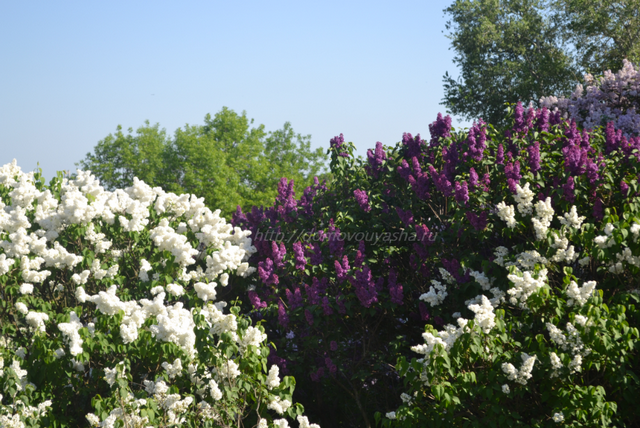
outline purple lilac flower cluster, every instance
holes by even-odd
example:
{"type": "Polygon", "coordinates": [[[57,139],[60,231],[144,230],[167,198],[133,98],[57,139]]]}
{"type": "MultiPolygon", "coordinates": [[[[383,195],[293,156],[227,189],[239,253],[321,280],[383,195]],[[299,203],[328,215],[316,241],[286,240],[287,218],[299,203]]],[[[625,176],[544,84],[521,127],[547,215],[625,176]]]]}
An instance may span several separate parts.
{"type": "Polygon", "coordinates": [[[368,173],[374,178],[378,178],[382,168],[383,164],[387,157],[381,142],[377,142],[374,150],[369,149],[367,152],[367,157],[369,165],[365,168],[368,173]]]}
{"type": "Polygon", "coordinates": [[[349,157],[348,153],[340,151],[344,142],[344,137],[342,133],[340,135],[335,137],[330,140],[330,147],[334,149],[338,152],[338,156],[343,157],[349,157]]]}
{"type": "Polygon", "coordinates": [[[452,135],[450,134],[452,121],[451,117],[447,115],[443,118],[441,113],[438,113],[436,121],[429,125],[429,129],[431,137],[430,142],[430,146],[435,147],[439,145],[441,140],[447,138],[452,135]]]}
{"type": "Polygon", "coordinates": [[[429,192],[430,186],[429,176],[423,172],[417,157],[413,156],[411,159],[411,167],[407,161],[403,159],[401,165],[397,168],[399,175],[409,183],[420,199],[427,200],[430,196],[429,192]]]}
{"type": "Polygon", "coordinates": [[[360,207],[364,212],[369,212],[371,211],[371,207],[368,200],[368,197],[367,192],[359,189],[357,189],[353,191],[354,195],[356,201],[360,207]]]}

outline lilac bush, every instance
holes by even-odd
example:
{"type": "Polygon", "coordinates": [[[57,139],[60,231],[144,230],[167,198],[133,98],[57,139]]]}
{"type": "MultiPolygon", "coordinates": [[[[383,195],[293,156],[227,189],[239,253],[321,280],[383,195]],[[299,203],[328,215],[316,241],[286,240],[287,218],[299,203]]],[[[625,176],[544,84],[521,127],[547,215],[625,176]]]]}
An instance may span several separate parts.
{"type": "Polygon", "coordinates": [[[258,427],[288,427],[290,419],[305,428],[318,427],[302,415],[302,407],[292,401],[295,379],[282,376],[277,365],[267,365],[267,338],[261,325],[255,326],[233,306],[220,299],[233,276],[251,277],[256,269],[246,261],[254,251],[248,231],[228,225],[219,210],[211,212],[196,195],[177,195],[149,186],[136,178],[130,187],[109,192],[88,172],[79,171],[71,180],[60,175],[46,185],[40,173],[23,173],[15,162],[0,167],[0,427],[8,427],[258,427]]]}
{"type": "MultiPolygon", "coordinates": [[[[272,207],[254,207],[250,213],[236,212],[233,224],[251,230],[256,252],[249,262],[264,269],[257,282],[245,282],[238,296],[264,326],[274,343],[270,358],[282,371],[294,374],[298,382],[297,396],[311,416],[330,426],[373,426],[375,411],[395,411],[404,401],[405,366],[415,355],[408,344],[415,344],[426,328],[463,338],[469,337],[457,319],[468,319],[486,335],[500,319],[503,310],[511,316],[523,316],[531,286],[509,295],[513,283],[507,275],[519,276],[502,265],[522,259],[520,275],[548,285],[554,292],[568,278],[596,282],[607,306],[628,305],[628,321],[616,320],[633,326],[624,333],[632,345],[615,349],[621,359],[619,365],[594,370],[608,375],[600,381],[604,403],[618,403],[618,417],[608,409],[605,416],[621,422],[631,419],[637,411],[621,390],[638,388],[631,373],[637,365],[637,313],[631,305],[638,297],[630,292],[638,287],[635,265],[619,272],[615,259],[601,257],[590,243],[606,224],[626,211],[627,233],[637,210],[639,137],[626,137],[616,130],[583,131],[548,108],[526,109],[519,103],[509,114],[513,125],[504,131],[479,121],[466,131],[452,130],[450,118],[439,116],[431,126],[430,140],[406,133],[395,147],[376,146],[365,159],[353,158],[353,145],[336,136],[331,145],[332,186],[317,182],[296,202],[287,190],[292,184],[283,178],[280,196],[272,207]],[[555,216],[575,212],[584,217],[585,229],[575,243],[552,230],[560,230],[555,216]],[[621,193],[621,181],[630,187],[621,193]],[[494,304],[507,305],[494,310],[494,304]]],[[[552,409],[540,400],[535,391],[524,399],[542,404],[520,417],[533,418],[534,411],[547,416],[552,409]]],[[[435,421],[444,409],[457,415],[453,398],[419,421],[435,421]]],[[[412,393],[423,394],[420,403],[431,406],[433,393],[412,384],[412,393]]],[[[411,409],[400,411],[410,425],[411,409]]],[[[456,364],[466,364],[465,356],[459,356],[456,364]]],[[[554,323],[571,313],[562,312],[554,323]]],[[[581,372],[579,383],[588,382],[581,372]]]]}

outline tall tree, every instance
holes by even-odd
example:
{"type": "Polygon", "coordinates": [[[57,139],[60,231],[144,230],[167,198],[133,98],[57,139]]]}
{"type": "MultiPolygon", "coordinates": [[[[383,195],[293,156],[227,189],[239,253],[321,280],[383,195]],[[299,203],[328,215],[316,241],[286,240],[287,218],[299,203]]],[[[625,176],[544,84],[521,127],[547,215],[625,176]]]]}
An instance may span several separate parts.
{"type": "Polygon", "coordinates": [[[588,72],[600,74],[605,70],[615,71],[622,68],[622,60],[625,58],[637,65],[640,61],[640,0],[557,0],[555,6],[563,20],[567,23],[565,37],[574,43],[576,54],[576,61],[582,69],[588,72]]]}
{"type": "Polygon", "coordinates": [[[460,68],[460,78],[456,81],[447,72],[444,77],[445,94],[442,102],[450,113],[469,119],[480,118],[499,125],[504,119],[504,104],[519,101],[536,103],[544,96],[554,95],[558,96],[567,95],[582,79],[582,73],[588,70],[600,72],[607,69],[618,70],[624,57],[637,61],[640,48],[638,13],[640,0],[457,0],[444,11],[452,17],[446,24],[455,54],[454,61],[460,68]]]}
{"type": "Polygon", "coordinates": [[[461,67],[461,78],[456,81],[448,73],[444,76],[445,94],[443,103],[451,113],[470,119],[481,118],[491,123],[500,123],[504,117],[504,102],[536,101],[542,96],[551,93],[564,92],[576,76],[569,57],[561,47],[561,31],[545,14],[545,4],[538,0],[457,0],[444,11],[452,15],[452,21],[447,22],[446,28],[453,31],[448,37],[452,39],[452,45],[457,54],[453,61],[461,67]]]}
{"type": "Polygon", "coordinates": [[[245,112],[239,114],[225,107],[214,116],[206,115],[204,125],[188,125],[175,131],[173,138],[168,138],[158,124],[151,126],[148,122],[133,135],[131,128],[126,136],[119,126],[115,135],[110,135],[96,145],[93,153],[89,153],[77,164],[83,169],[90,169],[107,189],[130,186],[135,175],[152,186],[157,186],[176,193],[192,193],[204,197],[208,207],[220,210],[228,218],[238,205],[247,210],[256,205],[271,205],[277,193],[277,184],[281,177],[294,179],[296,191],[300,192],[313,181],[315,176],[325,177],[326,155],[321,148],[312,151],[310,144],[310,136],[295,134],[290,123],[286,122],[282,129],[267,133],[262,125],[255,127],[245,112]]]}

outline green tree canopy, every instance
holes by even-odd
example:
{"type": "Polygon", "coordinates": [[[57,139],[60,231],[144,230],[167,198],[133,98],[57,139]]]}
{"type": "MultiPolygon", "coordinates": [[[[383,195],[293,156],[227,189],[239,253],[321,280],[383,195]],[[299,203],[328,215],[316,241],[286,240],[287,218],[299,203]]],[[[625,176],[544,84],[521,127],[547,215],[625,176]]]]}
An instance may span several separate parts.
{"type": "Polygon", "coordinates": [[[505,103],[539,101],[542,96],[567,95],[581,79],[582,73],[589,71],[618,70],[625,56],[632,61],[640,61],[640,22],[639,18],[640,0],[607,1],[565,0],[457,0],[444,11],[452,17],[446,26],[456,54],[454,61],[460,68],[460,78],[456,81],[447,72],[444,77],[445,94],[442,102],[450,113],[470,119],[481,118],[492,123],[501,124],[504,116],[505,103]]]}
{"type": "Polygon", "coordinates": [[[262,125],[255,127],[244,111],[241,115],[225,107],[213,118],[208,114],[203,125],[187,125],[175,131],[173,138],[167,136],[164,130],[147,122],[133,133],[131,127],[125,135],[119,125],[115,133],[98,142],[93,153],[87,153],[86,157],[77,164],[81,169],[91,170],[107,189],[123,188],[132,184],[134,176],[150,184],[178,194],[191,193],[204,197],[207,205],[213,209],[221,209],[223,215],[229,218],[239,204],[245,211],[255,205],[271,205],[277,193],[277,183],[283,177],[294,180],[297,193],[312,183],[315,176],[325,177],[326,155],[321,148],[311,150],[310,137],[295,133],[290,123],[285,123],[282,129],[267,133],[262,125]]]}
{"type": "Polygon", "coordinates": [[[616,71],[622,68],[624,57],[636,65],[640,62],[640,0],[558,0],[554,7],[559,11],[559,17],[567,24],[565,28],[565,36],[575,47],[575,62],[585,71],[599,74],[606,70],[616,71]]]}
{"type": "Polygon", "coordinates": [[[149,183],[154,183],[159,179],[158,175],[163,173],[163,152],[168,142],[165,130],[159,128],[158,124],[151,126],[147,120],[144,126],[137,129],[137,135],[132,135],[133,129],[129,128],[126,136],[122,131],[122,126],[118,126],[115,134],[110,134],[104,139],[99,141],[94,148],[94,153],[87,153],[86,158],[75,165],[84,169],[89,169],[100,179],[104,186],[112,190],[129,186],[135,176],[149,183]]]}

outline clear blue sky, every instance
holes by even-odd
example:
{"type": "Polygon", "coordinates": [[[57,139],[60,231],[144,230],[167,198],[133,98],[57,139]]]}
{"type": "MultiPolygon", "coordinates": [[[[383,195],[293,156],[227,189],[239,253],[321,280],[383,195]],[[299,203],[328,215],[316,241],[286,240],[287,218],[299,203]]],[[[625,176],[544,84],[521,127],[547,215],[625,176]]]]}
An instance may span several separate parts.
{"type": "MultiPolygon", "coordinates": [[[[75,170],[75,164],[120,124],[124,129],[140,127],[147,120],[159,124],[171,135],[186,124],[202,124],[206,113],[216,114],[224,105],[255,119],[255,124],[264,124],[267,131],[279,129],[288,120],[296,132],[312,135],[312,146],[326,148],[330,138],[343,132],[346,140],[354,142],[361,156],[378,141],[390,146],[401,139],[403,131],[429,137],[428,126],[444,108],[440,103],[443,96],[442,77],[445,72],[458,76],[446,34],[444,9],[453,1],[335,1],[309,2],[299,1],[147,1],[72,2],[60,1],[1,2],[0,7],[0,166],[16,158],[24,171],[33,171],[38,161],[49,179],[59,170],[75,170]]],[[[471,124],[454,119],[455,127],[466,127],[471,124]]]]}

